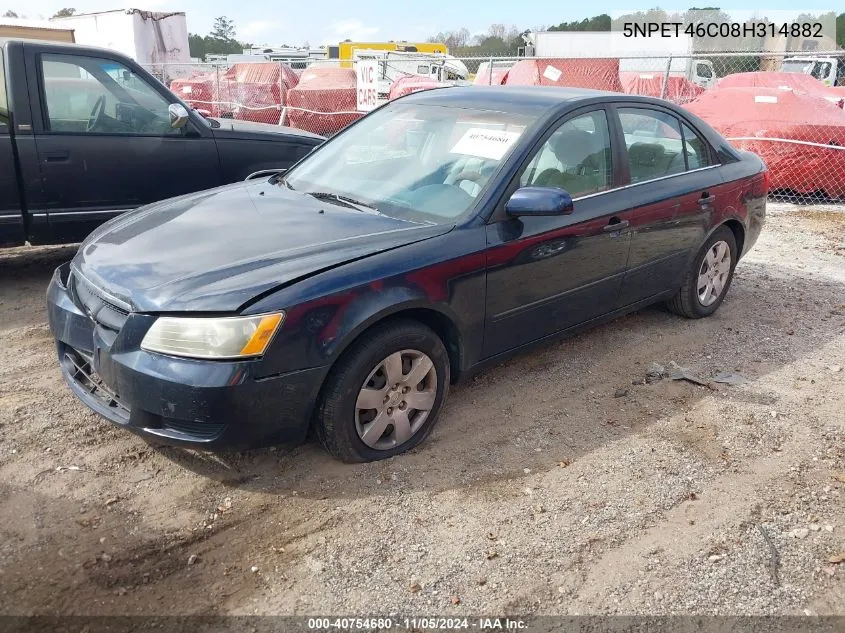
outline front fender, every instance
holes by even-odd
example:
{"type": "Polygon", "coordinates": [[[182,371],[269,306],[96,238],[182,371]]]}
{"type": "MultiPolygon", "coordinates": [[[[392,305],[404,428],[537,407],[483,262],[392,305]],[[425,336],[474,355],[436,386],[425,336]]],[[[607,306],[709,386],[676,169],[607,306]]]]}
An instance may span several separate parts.
{"type": "Polygon", "coordinates": [[[412,310],[426,310],[424,317],[429,317],[447,329],[451,339],[460,346],[460,370],[476,362],[482,352],[486,288],[485,235],[482,228],[456,231],[349,263],[298,282],[280,290],[250,306],[249,312],[254,314],[284,309],[287,317],[261,363],[264,375],[330,365],[368,328],[386,318],[412,310]]]}
{"type": "Polygon", "coordinates": [[[459,335],[459,355],[463,357],[462,346],[463,334],[466,330],[466,325],[447,303],[432,303],[420,289],[409,287],[396,287],[387,289],[370,297],[362,297],[351,305],[339,323],[334,336],[325,343],[323,350],[326,360],[333,364],[347,348],[359,338],[361,334],[381,321],[403,313],[423,310],[442,319],[446,319],[459,335]]]}

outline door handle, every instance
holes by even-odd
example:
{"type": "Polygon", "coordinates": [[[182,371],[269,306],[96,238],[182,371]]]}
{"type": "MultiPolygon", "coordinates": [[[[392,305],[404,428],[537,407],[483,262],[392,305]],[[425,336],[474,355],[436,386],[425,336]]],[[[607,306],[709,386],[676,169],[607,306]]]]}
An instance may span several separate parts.
{"type": "Polygon", "coordinates": [[[698,201],[699,206],[705,206],[709,205],[715,201],[715,195],[708,193],[710,192],[704,191],[698,201]]]}
{"type": "Polygon", "coordinates": [[[44,154],[45,162],[59,162],[63,161],[68,160],[69,156],[69,151],[57,151],[55,152],[47,152],[44,154]]]}
{"type": "Polygon", "coordinates": [[[621,220],[617,217],[613,217],[605,227],[603,227],[603,231],[608,232],[615,232],[627,228],[631,223],[627,220],[621,220]]]}

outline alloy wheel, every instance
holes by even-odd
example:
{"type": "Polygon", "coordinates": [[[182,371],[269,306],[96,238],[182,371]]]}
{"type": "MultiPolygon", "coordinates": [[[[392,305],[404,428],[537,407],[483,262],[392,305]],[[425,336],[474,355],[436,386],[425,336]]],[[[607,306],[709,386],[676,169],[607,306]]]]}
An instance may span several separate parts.
{"type": "Polygon", "coordinates": [[[729,245],[724,241],[717,241],[709,249],[703,259],[699,272],[697,286],[698,297],[702,306],[708,307],[717,301],[722,294],[729,278],[731,270],[731,251],[729,245]]]}
{"type": "Polygon", "coordinates": [[[421,351],[407,349],[392,353],[376,365],[367,378],[359,392],[355,406],[355,425],[359,438],[369,447],[378,450],[389,450],[405,443],[421,429],[435,404],[438,385],[437,371],[430,357],[421,351]]]}

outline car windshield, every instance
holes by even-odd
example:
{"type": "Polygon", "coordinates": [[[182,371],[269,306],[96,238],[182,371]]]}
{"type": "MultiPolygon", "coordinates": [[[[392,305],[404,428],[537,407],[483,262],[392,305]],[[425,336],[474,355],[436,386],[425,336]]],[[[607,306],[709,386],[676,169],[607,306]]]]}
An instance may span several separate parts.
{"type": "Polygon", "coordinates": [[[783,63],[782,72],[791,72],[808,74],[819,80],[824,80],[830,72],[832,66],[831,62],[808,60],[791,60],[783,63]]]}
{"type": "Polygon", "coordinates": [[[813,62],[808,60],[793,60],[789,61],[785,61],[782,66],[782,71],[792,73],[802,73],[809,74],[813,67],[813,62]]]}
{"type": "Polygon", "coordinates": [[[289,172],[281,182],[292,189],[317,196],[327,201],[413,221],[436,223],[451,223],[471,209],[475,201],[487,186],[492,176],[534,118],[506,113],[443,106],[396,103],[383,107],[336,137],[289,172]]]}

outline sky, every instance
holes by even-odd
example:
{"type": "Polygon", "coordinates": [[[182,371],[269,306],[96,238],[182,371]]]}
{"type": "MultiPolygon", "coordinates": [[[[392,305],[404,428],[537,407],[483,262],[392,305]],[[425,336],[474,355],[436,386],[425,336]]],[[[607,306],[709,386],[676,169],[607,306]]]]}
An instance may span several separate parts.
{"type": "MultiPolygon", "coordinates": [[[[235,21],[237,39],[259,45],[301,45],[307,42],[312,46],[336,43],[348,38],[354,41],[378,41],[395,40],[422,41],[436,33],[465,27],[473,34],[484,33],[490,24],[496,23],[534,29],[566,21],[579,20],[603,13],[644,10],[657,5],[670,10],[687,7],[679,3],[663,5],[620,0],[610,3],[600,0],[577,7],[564,5],[557,0],[533,0],[529,4],[509,0],[463,0],[440,5],[428,2],[411,3],[406,0],[370,0],[355,3],[348,0],[323,0],[311,5],[303,1],[280,0],[270,3],[252,0],[141,0],[134,5],[121,0],[0,0],[0,15],[10,9],[31,19],[48,18],[61,8],[70,6],[83,13],[131,7],[155,11],[182,11],[187,14],[188,31],[205,35],[210,31],[215,17],[223,15],[235,21]]],[[[794,10],[795,0],[770,0],[759,4],[753,0],[699,0],[690,6],[719,6],[723,9],[748,11],[754,7],[775,10],[794,10]]],[[[838,0],[826,7],[810,5],[817,10],[832,10],[832,5],[842,6],[838,0]]]]}

